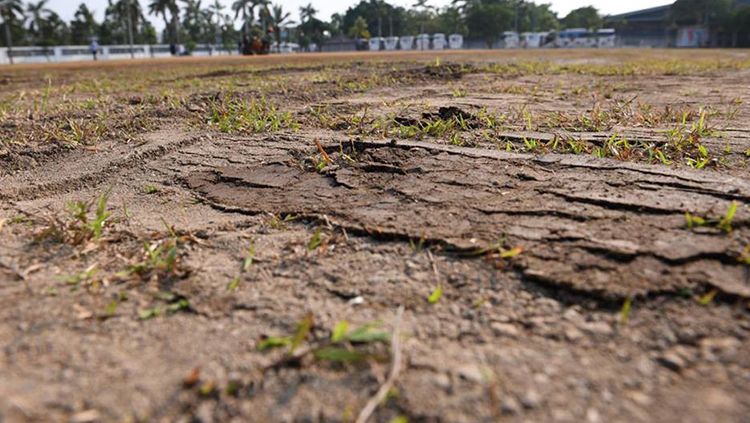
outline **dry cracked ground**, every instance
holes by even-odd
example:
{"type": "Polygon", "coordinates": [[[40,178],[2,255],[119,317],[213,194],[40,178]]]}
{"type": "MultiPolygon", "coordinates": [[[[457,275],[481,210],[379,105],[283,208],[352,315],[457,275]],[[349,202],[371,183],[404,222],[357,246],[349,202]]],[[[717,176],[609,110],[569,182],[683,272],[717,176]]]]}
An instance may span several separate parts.
{"type": "Polygon", "coordinates": [[[692,51],[624,50],[365,55],[318,55],[4,68],[0,78],[0,421],[375,421],[384,422],[575,421],[747,421],[750,408],[750,54],[745,51],[692,51]]]}

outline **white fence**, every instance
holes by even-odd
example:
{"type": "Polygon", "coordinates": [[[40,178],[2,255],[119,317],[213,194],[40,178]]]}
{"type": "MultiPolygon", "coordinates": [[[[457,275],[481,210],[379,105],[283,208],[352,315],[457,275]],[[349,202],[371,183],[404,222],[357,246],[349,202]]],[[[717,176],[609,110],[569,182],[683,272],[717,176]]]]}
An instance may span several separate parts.
{"type": "MultiPolygon", "coordinates": [[[[89,46],[58,46],[56,47],[13,47],[12,52],[14,63],[34,63],[65,62],[94,60],[89,46]]],[[[170,45],[134,45],[132,49],[134,58],[146,58],[167,57],[171,56],[170,45]]],[[[100,46],[98,58],[104,60],[127,59],[131,57],[131,48],[127,45],[116,45],[112,46],[100,46]]],[[[231,51],[211,45],[199,45],[190,53],[195,56],[224,55],[237,53],[235,51],[231,51]]],[[[0,64],[9,64],[8,48],[0,48],[0,64]]]]}

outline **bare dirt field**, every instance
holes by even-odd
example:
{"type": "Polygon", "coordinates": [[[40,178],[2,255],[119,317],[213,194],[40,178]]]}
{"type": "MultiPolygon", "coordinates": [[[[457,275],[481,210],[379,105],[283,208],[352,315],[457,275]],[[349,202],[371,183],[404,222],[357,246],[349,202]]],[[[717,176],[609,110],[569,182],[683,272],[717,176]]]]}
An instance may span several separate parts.
{"type": "Polygon", "coordinates": [[[0,74],[0,422],[33,421],[216,421],[466,422],[515,421],[748,421],[750,406],[750,51],[591,50],[385,54],[331,54],[243,58],[194,59],[5,67],[0,74]]]}

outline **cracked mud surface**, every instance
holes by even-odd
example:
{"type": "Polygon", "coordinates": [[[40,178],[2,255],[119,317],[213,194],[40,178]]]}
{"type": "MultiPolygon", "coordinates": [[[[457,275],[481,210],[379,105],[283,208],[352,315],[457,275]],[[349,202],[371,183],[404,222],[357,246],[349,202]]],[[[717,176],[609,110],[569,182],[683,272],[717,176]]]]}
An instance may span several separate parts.
{"type": "MultiPolygon", "coordinates": [[[[200,102],[140,111],[153,118],[152,129],[133,139],[103,139],[90,148],[63,148],[38,142],[4,145],[0,158],[0,421],[352,421],[388,375],[390,352],[387,344],[372,345],[373,359],[341,364],[306,357],[287,361],[284,349],[257,350],[263,338],[290,335],[309,313],[315,321],[305,345],[327,340],[339,320],[354,326],[382,320],[384,330],[392,330],[399,305],[406,309],[400,326],[405,364],[387,401],[379,406],[371,421],[387,422],[400,415],[411,421],[743,421],[750,412],[750,267],[741,261],[750,242],[750,177],[743,151],[750,149],[749,92],[736,90],[749,75],[746,68],[646,77],[566,73],[515,76],[518,86],[540,86],[532,92],[488,89],[508,81],[479,67],[453,66],[438,71],[402,58],[382,68],[393,78],[410,78],[396,89],[377,84],[350,92],[347,84],[368,79],[361,64],[325,62],[263,71],[239,62],[219,65],[194,64],[193,73],[212,84],[226,81],[254,96],[255,86],[242,85],[244,76],[279,77],[288,86],[285,95],[272,88],[264,94],[305,123],[298,130],[228,135],[192,116],[206,112],[200,102]],[[331,103],[340,109],[388,113],[407,119],[435,118],[446,105],[476,116],[481,106],[501,110],[523,103],[533,110],[579,110],[586,101],[572,95],[553,96],[557,86],[622,85],[626,100],[636,94],[657,107],[741,104],[721,121],[722,134],[704,139],[711,152],[732,147],[705,169],[553,151],[504,151],[506,139],[553,139],[560,128],[509,126],[491,135],[503,143],[489,142],[478,126],[460,134],[473,142],[453,146],[446,138],[396,139],[361,130],[351,116],[338,129],[307,122],[310,104],[331,103]],[[108,190],[112,223],[98,242],[70,243],[41,237],[53,217],[66,218],[68,201],[95,199],[108,190]],[[143,258],[143,243],[160,243],[179,237],[178,271],[139,278],[117,275],[143,258]],[[733,201],[738,206],[729,231],[718,226],[733,201]],[[685,214],[706,218],[706,226],[687,228],[685,214]],[[70,277],[95,266],[96,274],[72,284],[70,277]],[[426,300],[438,284],[444,293],[434,305],[426,300]],[[190,304],[170,313],[177,300],[164,298],[165,292],[190,304]],[[451,96],[454,81],[461,81],[464,97],[451,96]],[[161,314],[144,318],[143,311],[160,308],[161,314]],[[633,305],[625,320],[621,311],[626,301],[633,305]],[[340,78],[347,81],[343,92],[333,87],[340,78]],[[244,264],[250,248],[254,251],[250,267],[244,264]]],[[[640,139],[662,139],[663,126],[619,124],[618,128],[580,133],[582,140],[607,140],[614,131],[640,139]]],[[[595,58],[561,52],[549,60],[629,62],[628,52],[595,58]]],[[[443,60],[513,63],[524,58],[512,56],[449,57],[443,60]]],[[[33,71],[26,81],[11,73],[6,93],[37,83],[33,71]]],[[[214,87],[200,87],[185,97],[209,98],[214,87]]]]}

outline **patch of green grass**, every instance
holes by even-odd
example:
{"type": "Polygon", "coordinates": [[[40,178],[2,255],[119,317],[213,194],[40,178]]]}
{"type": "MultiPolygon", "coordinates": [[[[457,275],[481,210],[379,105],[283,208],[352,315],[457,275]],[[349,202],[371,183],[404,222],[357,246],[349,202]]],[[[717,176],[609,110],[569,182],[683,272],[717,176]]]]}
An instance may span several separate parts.
{"type": "Polygon", "coordinates": [[[242,133],[247,134],[273,132],[284,130],[298,130],[300,125],[290,112],[283,112],[264,98],[258,100],[246,101],[236,97],[217,101],[209,103],[208,122],[222,132],[231,133],[242,133]]]}
{"type": "Polygon", "coordinates": [[[143,309],[138,312],[139,319],[144,320],[149,320],[149,319],[167,314],[173,314],[182,311],[186,311],[190,310],[190,306],[189,302],[185,297],[169,292],[162,292],[156,295],[156,299],[161,301],[165,304],[143,309]]]}
{"type": "Polygon", "coordinates": [[[411,249],[413,253],[421,253],[424,249],[426,238],[425,239],[425,234],[423,233],[418,240],[416,240],[412,238],[409,239],[409,244],[411,249]]]}
{"type": "Polygon", "coordinates": [[[305,355],[309,354],[319,360],[340,363],[351,363],[373,358],[373,354],[365,348],[368,344],[385,343],[390,341],[391,335],[387,332],[380,330],[381,322],[373,322],[351,329],[348,321],[340,321],[334,326],[328,339],[313,341],[308,341],[314,328],[314,320],[312,314],[307,314],[297,324],[294,332],[286,336],[274,336],[264,337],[257,345],[258,351],[266,351],[271,349],[286,348],[286,356],[292,356],[298,349],[305,355]],[[307,342],[307,348],[300,348],[307,342]]]}
{"type": "Polygon", "coordinates": [[[143,246],[143,259],[127,267],[127,269],[117,274],[118,277],[125,278],[136,276],[143,280],[148,280],[154,277],[160,280],[179,275],[180,271],[178,267],[179,259],[177,238],[173,236],[172,238],[166,240],[149,243],[145,242],[143,246]]]}
{"type": "Polygon", "coordinates": [[[291,214],[285,215],[279,215],[271,214],[268,224],[272,229],[279,230],[286,230],[289,223],[293,222],[298,219],[298,216],[292,215],[291,214]]]}
{"type": "Polygon", "coordinates": [[[94,275],[98,272],[98,264],[95,263],[87,268],[87,269],[79,273],[72,275],[59,278],[68,285],[72,286],[77,287],[83,284],[92,280],[94,275]]]}
{"type": "Polygon", "coordinates": [[[461,98],[466,97],[467,93],[466,90],[460,87],[455,87],[452,92],[452,96],[455,98],[461,98]]]}
{"type": "Polygon", "coordinates": [[[531,152],[535,152],[539,148],[540,144],[539,140],[531,138],[528,138],[524,137],[523,140],[526,151],[531,152]]]}
{"type": "Polygon", "coordinates": [[[688,229],[692,229],[700,227],[714,227],[726,233],[729,233],[733,231],[732,223],[735,217],[739,207],[739,203],[736,201],[732,201],[724,215],[720,217],[708,218],[693,215],[687,211],[685,214],[685,218],[688,229]]]}
{"type": "Polygon", "coordinates": [[[718,223],[717,226],[718,228],[727,233],[731,232],[733,230],[732,225],[735,216],[739,206],[739,204],[737,201],[733,201],[728,208],[725,214],[718,223]]]}
{"type": "Polygon", "coordinates": [[[79,245],[92,240],[96,242],[100,241],[110,222],[111,213],[107,211],[107,203],[109,199],[110,192],[109,190],[96,199],[88,201],[76,201],[68,203],[68,214],[67,218],[53,217],[47,219],[45,226],[36,237],[37,241],[49,239],[74,245],[79,245]]]}

